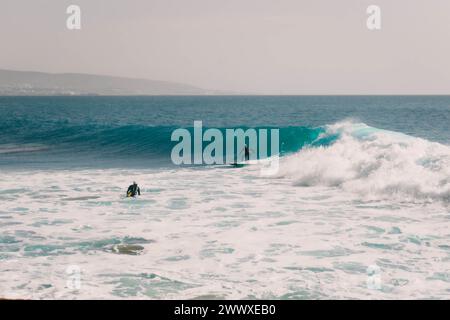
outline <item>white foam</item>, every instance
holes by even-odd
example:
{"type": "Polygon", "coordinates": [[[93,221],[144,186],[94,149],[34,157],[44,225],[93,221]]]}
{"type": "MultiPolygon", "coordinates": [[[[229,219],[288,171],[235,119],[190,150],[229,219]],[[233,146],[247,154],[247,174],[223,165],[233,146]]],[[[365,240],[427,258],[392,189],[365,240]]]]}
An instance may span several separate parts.
{"type": "Polygon", "coordinates": [[[302,186],[329,186],[338,187],[345,191],[357,193],[365,198],[380,199],[396,197],[406,200],[437,200],[450,201],[450,147],[418,138],[409,137],[405,135],[371,128],[363,124],[342,123],[331,126],[326,134],[340,133],[341,137],[333,144],[329,146],[303,150],[283,160],[279,176],[293,178],[296,184],[302,186]]]}

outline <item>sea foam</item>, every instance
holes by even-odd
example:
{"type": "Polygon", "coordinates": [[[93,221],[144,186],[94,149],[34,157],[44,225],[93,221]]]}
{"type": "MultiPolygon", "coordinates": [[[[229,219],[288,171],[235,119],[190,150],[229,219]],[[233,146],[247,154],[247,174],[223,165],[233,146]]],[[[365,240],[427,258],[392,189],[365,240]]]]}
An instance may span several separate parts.
{"type": "Polygon", "coordinates": [[[339,138],[330,145],[314,147],[308,147],[284,158],[280,167],[279,177],[289,177],[295,180],[295,185],[304,186],[330,186],[340,188],[344,191],[356,192],[365,197],[372,198],[383,198],[400,197],[411,200],[442,200],[448,202],[450,198],[450,147],[437,143],[399,133],[373,128],[362,123],[343,122],[327,126],[325,131],[320,138],[337,134],[339,138]]]}

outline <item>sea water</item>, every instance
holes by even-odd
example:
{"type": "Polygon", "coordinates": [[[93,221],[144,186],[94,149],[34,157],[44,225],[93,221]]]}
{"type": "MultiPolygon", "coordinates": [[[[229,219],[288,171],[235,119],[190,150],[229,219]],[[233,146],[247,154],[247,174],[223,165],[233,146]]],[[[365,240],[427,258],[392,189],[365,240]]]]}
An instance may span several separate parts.
{"type": "Polygon", "coordinates": [[[442,96],[309,96],[302,97],[240,96],[174,97],[0,97],[0,297],[50,299],[130,298],[147,299],[199,298],[254,299],[363,299],[450,298],[450,97],[442,96]],[[275,128],[280,130],[280,166],[278,172],[271,177],[261,176],[258,165],[235,168],[222,165],[174,166],[170,158],[172,148],[171,133],[178,128],[191,128],[197,119],[207,128],[275,128]],[[125,198],[125,190],[133,180],[140,184],[142,195],[136,198],[125,198]]]}

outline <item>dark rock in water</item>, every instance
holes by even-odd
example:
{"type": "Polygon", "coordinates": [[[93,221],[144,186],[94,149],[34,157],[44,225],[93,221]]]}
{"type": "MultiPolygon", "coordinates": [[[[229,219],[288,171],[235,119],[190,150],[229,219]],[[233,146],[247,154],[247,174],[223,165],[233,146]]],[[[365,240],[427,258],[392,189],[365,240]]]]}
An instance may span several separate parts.
{"type": "Polygon", "coordinates": [[[137,255],[141,254],[144,249],[143,244],[147,244],[154,243],[156,240],[149,240],[139,237],[131,237],[127,236],[123,238],[113,238],[112,241],[107,241],[110,243],[105,243],[105,241],[97,242],[99,246],[103,246],[104,250],[108,252],[119,254],[133,255],[137,255]]]}
{"type": "Polygon", "coordinates": [[[139,255],[144,249],[144,247],[140,245],[132,244],[119,244],[114,246],[113,245],[112,251],[113,253],[120,254],[135,255],[139,255]]]}
{"type": "Polygon", "coordinates": [[[40,291],[42,289],[47,289],[52,287],[52,285],[50,284],[43,284],[39,286],[40,291]]]}

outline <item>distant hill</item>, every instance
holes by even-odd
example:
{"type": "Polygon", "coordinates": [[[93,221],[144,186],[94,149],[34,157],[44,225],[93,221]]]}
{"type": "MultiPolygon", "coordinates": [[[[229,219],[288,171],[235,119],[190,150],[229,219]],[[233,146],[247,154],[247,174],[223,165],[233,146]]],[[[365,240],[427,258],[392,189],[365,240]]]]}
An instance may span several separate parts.
{"type": "Polygon", "coordinates": [[[4,70],[0,70],[0,95],[198,95],[219,94],[219,92],[206,90],[185,84],[170,82],[109,76],[71,73],[53,74],[48,73],[4,70]]]}

